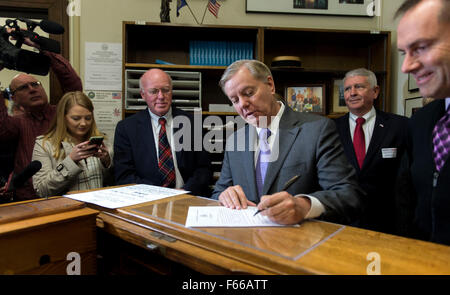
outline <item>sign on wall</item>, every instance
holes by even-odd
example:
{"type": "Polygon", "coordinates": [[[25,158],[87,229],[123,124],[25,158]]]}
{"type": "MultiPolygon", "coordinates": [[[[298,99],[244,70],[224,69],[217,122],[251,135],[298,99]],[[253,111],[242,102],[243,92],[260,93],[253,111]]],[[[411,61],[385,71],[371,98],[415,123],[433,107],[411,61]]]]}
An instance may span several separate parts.
{"type": "Polygon", "coordinates": [[[281,13],[307,14],[330,15],[366,16],[371,17],[375,15],[379,16],[380,6],[380,0],[284,0],[272,1],[250,0],[246,0],[246,12],[258,12],[281,13]]]}

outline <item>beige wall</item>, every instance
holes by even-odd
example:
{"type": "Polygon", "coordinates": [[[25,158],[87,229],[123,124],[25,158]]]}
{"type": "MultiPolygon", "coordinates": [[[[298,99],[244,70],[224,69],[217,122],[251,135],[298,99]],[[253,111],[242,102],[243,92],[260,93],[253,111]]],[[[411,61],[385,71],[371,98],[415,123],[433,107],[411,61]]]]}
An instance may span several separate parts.
{"type": "MultiPolygon", "coordinates": [[[[402,1],[398,0],[381,0],[381,17],[355,17],[341,16],[272,14],[252,13],[245,13],[245,0],[222,0],[217,20],[208,10],[202,24],[238,25],[248,25],[331,29],[366,30],[385,30],[392,31],[392,90],[391,94],[392,100],[391,108],[393,112],[403,114],[403,99],[408,96],[406,75],[399,72],[401,61],[396,48],[396,24],[393,20],[393,14],[402,1]]],[[[84,73],[84,42],[122,42],[122,21],[135,21],[160,22],[159,16],[161,0],[79,0],[81,4],[81,16],[71,18],[71,31],[72,51],[71,60],[83,79],[84,73]]],[[[171,10],[171,22],[182,24],[197,24],[191,14],[188,7],[183,7],[180,11],[180,16],[176,18],[176,0],[172,0],[170,4],[171,10]]],[[[199,22],[201,22],[207,1],[203,0],[186,0],[199,22]]],[[[142,36],[150,38],[152,36],[142,36]]]]}

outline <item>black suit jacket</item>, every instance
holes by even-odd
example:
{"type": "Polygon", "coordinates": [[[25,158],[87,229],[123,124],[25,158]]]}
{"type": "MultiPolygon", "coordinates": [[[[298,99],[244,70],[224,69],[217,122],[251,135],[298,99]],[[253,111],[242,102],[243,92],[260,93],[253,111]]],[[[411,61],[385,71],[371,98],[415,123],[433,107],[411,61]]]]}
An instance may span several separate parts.
{"type": "MultiPolygon", "coordinates": [[[[116,128],[114,142],[114,168],[116,184],[128,184],[132,183],[156,185],[161,187],[163,179],[159,171],[153,131],[151,123],[151,118],[147,109],[119,122],[116,128]]],[[[204,151],[194,151],[193,147],[195,142],[194,134],[194,120],[192,115],[176,108],[172,107],[172,117],[184,116],[190,121],[190,126],[180,125],[179,128],[174,128],[174,133],[185,127],[185,131],[190,127],[190,147],[189,149],[176,152],[176,159],[178,168],[184,180],[184,189],[192,192],[192,194],[206,196],[210,194],[209,186],[212,176],[211,165],[208,153],[204,151]]],[[[179,141],[183,145],[185,138],[181,137],[179,141]]],[[[198,140],[202,140],[201,136],[198,140]]]]}
{"type": "Polygon", "coordinates": [[[410,198],[414,203],[414,213],[412,237],[450,245],[450,159],[449,157],[439,173],[436,170],[433,155],[432,132],[437,122],[445,113],[445,99],[438,99],[427,105],[414,114],[409,123],[407,147],[410,169],[412,180],[409,185],[414,188],[416,194],[415,199],[410,198]]]}
{"type": "Polygon", "coordinates": [[[368,200],[367,207],[360,221],[354,225],[369,229],[389,233],[396,233],[395,187],[398,171],[402,157],[406,147],[406,135],[408,118],[401,116],[376,110],[376,120],[371,140],[369,144],[362,168],[359,167],[356,157],[351,137],[349,125],[349,113],[335,120],[341,140],[343,144],[345,153],[349,161],[355,169],[359,183],[368,195],[368,200]],[[386,148],[397,148],[397,154],[395,158],[389,158],[383,157],[382,150],[386,148]]]}

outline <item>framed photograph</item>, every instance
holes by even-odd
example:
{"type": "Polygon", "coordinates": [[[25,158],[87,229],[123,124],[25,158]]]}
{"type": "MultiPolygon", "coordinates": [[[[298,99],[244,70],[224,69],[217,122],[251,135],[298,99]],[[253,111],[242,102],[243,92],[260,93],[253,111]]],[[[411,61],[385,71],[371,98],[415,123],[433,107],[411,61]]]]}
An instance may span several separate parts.
{"type": "Polygon", "coordinates": [[[332,104],[331,113],[343,113],[348,112],[348,109],[345,102],[343,80],[341,79],[334,79],[333,83],[332,104]]]}
{"type": "Polygon", "coordinates": [[[421,97],[416,97],[412,98],[409,98],[405,99],[405,113],[404,111],[405,116],[409,118],[410,117],[418,110],[423,106],[423,98],[421,97]]]}
{"type": "Polygon", "coordinates": [[[246,12],[290,13],[293,14],[310,14],[333,15],[363,16],[372,17],[375,15],[379,15],[380,5],[379,0],[284,0],[272,1],[250,0],[246,0],[246,12]]]}
{"type": "Polygon", "coordinates": [[[414,78],[411,74],[408,74],[408,91],[413,92],[413,91],[417,91],[419,89],[414,78]]]}
{"type": "Polygon", "coordinates": [[[300,85],[290,86],[286,88],[285,95],[287,103],[293,110],[300,112],[308,112],[320,114],[325,114],[325,84],[308,84],[304,85],[298,84],[300,85]]]}

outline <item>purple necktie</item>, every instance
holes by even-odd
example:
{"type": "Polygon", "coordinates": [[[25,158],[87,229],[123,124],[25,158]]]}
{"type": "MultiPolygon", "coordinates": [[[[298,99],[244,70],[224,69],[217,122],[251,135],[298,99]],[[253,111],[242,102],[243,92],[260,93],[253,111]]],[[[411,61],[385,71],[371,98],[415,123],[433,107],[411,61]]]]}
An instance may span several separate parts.
{"type": "Polygon", "coordinates": [[[263,191],[264,181],[270,157],[270,148],[267,140],[270,135],[270,130],[266,128],[262,128],[259,133],[259,153],[257,162],[256,167],[256,178],[258,193],[258,197],[260,197],[263,191]]]}
{"type": "Polygon", "coordinates": [[[433,147],[434,145],[433,153],[437,171],[439,172],[444,165],[448,157],[450,150],[450,135],[449,137],[450,129],[450,106],[444,116],[436,123],[433,132],[433,147]]]}

